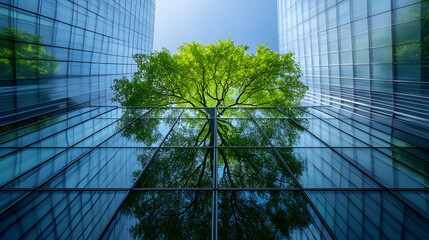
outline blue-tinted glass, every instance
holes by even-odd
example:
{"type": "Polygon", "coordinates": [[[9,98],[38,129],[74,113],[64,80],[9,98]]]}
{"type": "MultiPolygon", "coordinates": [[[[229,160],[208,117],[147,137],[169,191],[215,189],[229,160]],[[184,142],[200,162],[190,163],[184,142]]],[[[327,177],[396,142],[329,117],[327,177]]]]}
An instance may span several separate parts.
{"type": "Polygon", "coordinates": [[[429,75],[426,50],[428,30],[426,16],[428,5],[426,1],[279,0],[279,48],[283,53],[291,50],[303,73],[301,79],[309,88],[301,104],[314,107],[272,108],[217,108],[218,118],[213,117],[216,109],[149,108],[141,109],[102,107],[118,105],[110,99],[113,79],[131,75],[137,69],[131,54],[151,52],[153,41],[154,0],[129,0],[120,2],[96,1],[0,1],[0,33],[0,110],[0,187],[7,188],[0,192],[0,238],[89,239],[98,238],[105,229],[104,238],[123,239],[196,238],[207,239],[216,234],[219,238],[296,239],[331,239],[326,224],[338,239],[421,239],[427,235],[427,218],[428,154],[427,100],[429,75]],[[306,199],[299,187],[321,189],[307,193],[311,199],[306,199]],[[129,191],[128,199],[118,208],[129,191]],[[217,219],[218,230],[211,224],[217,219]],[[40,188],[31,191],[18,188],[40,188]]]}
{"type": "Polygon", "coordinates": [[[352,52],[341,52],[340,55],[340,63],[343,64],[352,64],[353,59],[352,58],[352,52]]]}
{"type": "Polygon", "coordinates": [[[50,192],[37,191],[32,193],[22,201],[7,210],[3,215],[5,217],[0,219],[0,230],[2,237],[6,237],[12,239],[23,238],[40,238],[44,239],[65,238],[79,238],[84,236],[90,238],[97,238],[116,210],[125,196],[127,192],[103,191],[93,191],[79,192],[75,191],[67,192],[62,191],[50,192]]]}
{"type": "Polygon", "coordinates": [[[353,45],[355,50],[359,49],[368,48],[369,44],[368,43],[368,33],[362,33],[353,36],[353,45]]]}
{"type": "Polygon", "coordinates": [[[364,49],[362,50],[358,50],[353,52],[354,60],[354,64],[360,64],[369,63],[369,51],[368,49],[364,49]]]}
{"type": "Polygon", "coordinates": [[[371,67],[371,78],[382,79],[392,79],[392,64],[372,64],[371,67]]]}
{"type": "Polygon", "coordinates": [[[381,192],[308,192],[310,199],[315,202],[316,208],[320,210],[322,215],[336,235],[338,237],[343,239],[350,238],[377,238],[381,236],[388,239],[399,238],[403,235],[408,234],[416,239],[423,238],[429,234],[427,231],[428,223],[420,217],[412,212],[399,201],[387,192],[379,191],[381,192]]]}
{"type": "Polygon", "coordinates": [[[368,31],[368,23],[367,19],[363,19],[363,20],[356,21],[352,23],[352,33],[355,34],[366,32],[368,31]]]}
{"type": "Polygon", "coordinates": [[[404,23],[396,25],[395,25],[393,29],[394,33],[394,39],[393,39],[395,44],[399,44],[410,43],[419,42],[421,37],[421,22],[419,21],[414,21],[412,22],[404,23]]]}
{"type": "Polygon", "coordinates": [[[352,19],[354,20],[358,20],[363,18],[367,16],[367,1],[355,0],[351,0],[352,14],[352,19]]]}
{"type": "Polygon", "coordinates": [[[354,77],[359,78],[369,78],[370,76],[370,72],[369,65],[365,64],[366,65],[355,65],[354,68],[354,77]]]}
{"type": "MultiPolygon", "coordinates": [[[[133,154],[141,166],[145,167],[146,164],[149,164],[143,173],[136,187],[143,188],[206,188],[212,186],[213,182],[211,172],[211,167],[213,164],[213,149],[209,148],[205,148],[201,149],[197,148],[165,148],[156,153],[152,160],[148,163],[151,155],[144,152],[136,154],[133,154]]],[[[132,176],[137,176],[141,170],[133,172],[132,176]]]]}
{"type": "Polygon", "coordinates": [[[299,239],[309,235],[318,239],[330,239],[329,235],[319,221],[311,208],[309,207],[302,194],[297,192],[265,192],[261,191],[255,192],[246,192],[224,191],[219,193],[218,200],[218,205],[219,209],[218,216],[218,225],[219,231],[218,235],[220,239],[227,239],[233,236],[244,239],[253,238],[259,239],[266,238],[294,238],[299,239]],[[248,224],[236,224],[245,220],[248,224]],[[266,219],[272,219],[267,222],[266,219]]]}
{"type": "Polygon", "coordinates": [[[421,77],[421,66],[420,62],[416,62],[418,63],[401,63],[395,64],[395,75],[397,79],[404,80],[420,81],[421,77]]]}
{"type": "Polygon", "coordinates": [[[382,48],[375,48],[371,49],[371,54],[372,60],[371,58],[372,63],[385,63],[392,62],[392,48],[390,47],[384,47],[382,48]]]}
{"type": "MultiPolygon", "coordinates": [[[[218,176],[219,186],[225,188],[232,188],[236,187],[243,188],[295,188],[297,187],[292,178],[287,172],[286,167],[282,164],[281,160],[277,158],[271,149],[219,149],[218,176]]],[[[301,171],[303,163],[293,156],[291,156],[287,159],[284,159],[287,165],[292,167],[291,171],[301,171]]]]}
{"type": "Polygon", "coordinates": [[[348,0],[344,0],[344,1],[339,2],[337,6],[338,16],[338,24],[341,25],[345,24],[350,22],[350,9],[349,2],[348,0]]]}
{"type": "Polygon", "coordinates": [[[327,10],[327,14],[328,28],[332,28],[332,27],[336,26],[337,22],[336,9],[337,8],[333,7],[327,10]]]}
{"type": "Polygon", "coordinates": [[[376,29],[389,26],[391,25],[391,13],[389,12],[381,14],[371,17],[370,20],[370,29],[376,29]]]}
{"type": "Polygon", "coordinates": [[[349,24],[345,25],[344,25],[338,28],[338,35],[341,37],[347,37],[351,35],[351,25],[349,24]]]}
{"type": "Polygon", "coordinates": [[[108,228],[103,239],[140,239],[145,238],[154,239],[162,237],[168,239],[187,239],[192,238],[205,239],[209,239],[211,235],[212,211],[212,192],[199,191],[195,192],[191,191],[176,192],[162,191],[157,192],[150,191],[148,192],[133,192],[126,200],[118,214],[108,228]]]}
{"type": "Polygon", "coordinates": [[[413,4],[421,1],[419,0],[393,0],[393,8],[397,8],[413,4]]]}
{"type": "Polygon", "coordinates": [[[383,28],[375,30],[372,30],[370,33],[371,46],[374,47],[389,46],[392,44],[391,29],[390,27],[386,27],[388,28],[383,28]]]}
{"type": "Polygon", "coordinates": [[[369,2],[369,9],[370,15],[373,15],[388,11],[391,9],[391,0],[372,0],[367,2],[369,2]]]}

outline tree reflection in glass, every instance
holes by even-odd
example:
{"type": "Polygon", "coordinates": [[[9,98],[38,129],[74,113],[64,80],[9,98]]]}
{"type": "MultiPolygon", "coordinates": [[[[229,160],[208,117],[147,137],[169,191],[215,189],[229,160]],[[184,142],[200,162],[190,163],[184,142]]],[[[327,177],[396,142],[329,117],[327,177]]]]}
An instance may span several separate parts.
{"type": "MultiPolygon", "coordinates": [[[[270,146],[268,141],[247,112],[236,109],[219,110],[216,116],[213,109],[186,109],[169,134],[160,134],[158,123],[162,120],[168,122],[172,125],[178,115],[177,111],[171,114],[166,111],[157,109],[153,111],[150,116],[154,121],[138,122],[127,129],[124,134],[128,138],[141,142],[147,147],[165,137],[164,145],[153,158],[143,173],[139,171],[134,173],[134,182],[141,173],[137,188],[212,188],[214,171],[214,144],[216,140],[218,148],[217,179],[219,188],[298,188],[281,161],[270,146]],[[217,134],[214,134],[215,124],[215,116],[217,120],[217,134]],[[268,148],[249,148],[244,146],[256,146],[268,148]]],[[[224,238],[274,239],[287,238],[292,232],[304,229],[312,222],[307,203],[300,192],[288,191],[227,191],[223,190],[218,192],[218,213],[219,237],[224,238]]],[[[121,213],[134,219],[136,223],[129,229],[134,238],[197,239],[205,239],[210,238],[212,202],[212,191],[147,191],[135,192],[126,200],[121,213]]],[[[279,139],[279,134],[283,134],[283,141],[277,144],[292,148],[299,139],[302,128],[290,123],[278,110],[272,109],[252,113],[269,139],[279,139]],[[280,119],[287,122],[283,125],[270,119],[280,119]]],[[[293,149],[282,149],[282,157],[297,179],[305,169],[305,162],[295,155],[293,149]]],[[[302,111],[285,110],[290,115],[305,125],[305,121],[299,118],[302,111]]],[[[126,109],[121,125],[127,125],[135,116],[131,116],[126,109]]]]}
{"type": "Polygon", "coordinates": [[[48,52],[44,45],[43,39],[36,35],[13,27],[0,28],[0,58],[0,71],[0,80],[27,79],[38,78],[50,76],[56,73],[59,67],[59,65],[54,56],[48,52]]]}

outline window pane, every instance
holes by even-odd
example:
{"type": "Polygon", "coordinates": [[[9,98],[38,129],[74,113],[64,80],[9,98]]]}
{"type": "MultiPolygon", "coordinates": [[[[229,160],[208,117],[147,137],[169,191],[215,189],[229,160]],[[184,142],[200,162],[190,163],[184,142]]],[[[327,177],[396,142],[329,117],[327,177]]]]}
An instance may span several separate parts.
{"type": "Polygon", "coordinates": [[[391,16],[390,12],[385,13],[381,14],[371,17],[370,20],[370,27],[371,29],[375,29],[383,27],[390,26],[391,24],[391,16]]]}
{"type": "Polygon", "coordinates": [[[340,1],[342,2],[338,3],[338,19],[339,25],[342,25],[347,23],[350,22],[350,16],[349,5],[349,1],[340,1]]]}
{"type": "Polygon", "coordinates": [[[392,64],[372,64],[371,67],[371,78],[380,79],[384,79],[391,80],[392,78],[392,64]]]}
{"type": "Polygon", "coordinates": [[[370,15],[374,15],[382,12],[389,11],[390,9],[390,4],[391,0],[371,0],[370,2],[369,0],[370,7],[369,5],[370,15]]]}
{"type": "Polygon", "coordinates": [[[352,20],[356,20],[361,19],[367,16],[367,1],[357,0],[351,0],[352,6],[352,20]]]}
{"type": "Polygon", "coordinates": [[[377,47],[384,46],[388,46],[392,44],[391,37],[391,28],[389,27],[390,28],[385,28],[374,30],[370,32],[371,43],[371,47],[377,47]]]}
{"type": "Polygon", "coordinates": [[[405,23],[397,25],[394,26],[394,43],[397,44],[409,43],[418,42],[420,41],[421,26],[420,21],[415,21],[413,22],[405,23]]]}
{"type": "Polygon", "coordinates": [[[354,68],[354,77],[359,78],[369,78],[369,65],[355,65],[354,68]]]}
{"type": "Polygon", "coordinates": [[[417,62],[421,60],[421,44],[417,43],[418,44],[413,44],[397,45],[394,47],[395,51],[394,54],[394,58],[395,62],[417,62]]]}
{"type": "Polygon", "coordinates": [[[392,62],[392,47],[385,47],[381,48],[375,48],[371,49],[372,62],[375,63],[383,63],[392,62]]]}
{"type": "Polygon", "coordinates": [[[364,49],[362,50],[354,51],[354,63],[356,64],[369,63],[369,51],[368,49],[364,49]]]}
{"type": "Polygon", "coordinates": [[[361,33],[363,34],[358,34],[353,36],[354,48],[355,49],[369,48],[368,47],[368,33],[361,33]]]}

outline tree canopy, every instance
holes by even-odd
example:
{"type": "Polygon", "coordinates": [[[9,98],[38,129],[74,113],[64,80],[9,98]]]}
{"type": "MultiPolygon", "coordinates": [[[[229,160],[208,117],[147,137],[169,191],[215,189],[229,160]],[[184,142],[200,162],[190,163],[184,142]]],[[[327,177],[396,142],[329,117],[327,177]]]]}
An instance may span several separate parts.
{"type": "MultiPolygon", "coordinates": [[[[163,148],[156,152],[146,152],[138,156],[142,169],[132,172],[137,188],[210,188],[215,178],[220,188],[297,188],[296,184],[287,168],[299,179],[307,167],[304,160],[290,148],[277,150],[284,160],[284,164],[270,147],[269,140],[279,146],[294,146],[299,140],[303,129],[286,118],[284,112],[304,125],[306,120],[301,117],[304,113],[298,108],[284,108],[283,112],[275,108],[258,109],[252,108],[247,110],[231,107],[250,106],[277,107],[298,106],[307,88],[299,79],[301,72],[291,53],[280,54],[269,49],[267,45],[258,45],[255,54],[247,54],[248,46],[236,45],[229,39],[213,44],[186,43],[178,48],[178,54],[172,54],[167,50],[134,56],[139,68],[131,80],[124,78],[114,81],[114,99],[124,106],[148,107],[169,105],[204,108],[189,109],[169,108],[149,108],[149,112],[138,120],[145,108],[125,108],[119,126],[127,126],[121,135],[144,147],[155,147],[162,143],[163,148]],[[220,146],[217,159],[214,154],[213,146],[220,146]],[[258,116],[258,120],[252,119],[251,114],[258,116]],[[262,134],[257,124],[266,134],[262,134]]],[[[235,238],[256,239],[266,238],[275,239],[289,238],[292,233],[306,228],[313,222],[306,201],[299,192],[229,192],[220,192],[218,197],[219,205],[218,213],[220,234],[229,233],[235,238]]],[[[137,192],[129,196],[122,207],[122,213],[133,219],[134,223],[129,229],[134,238],[189,239],[206,239],[210,237],[213,199],[210,192],[198,191],[137,192]]]]}
{"type": "Polygon", "coordinates": [[[166,106],[171,105],[193,107],[214,107],[253,106],[298,106],[308,88],[299,80],[301,72],[291,52],[281,54],[270,49],[267,44],[259,44],[255,54],[247,54],[248,46],[240,44],[236,46],[232,40],[228,39],[206,45],[194,42],[182,44],[178,49],[178,53],[172,54],[166,49],[148,54],[135,54],[134,58],[138,66],[138,70],[131,80],[124,78],[116,80],[113,87],[114,91],[114,100],[119,102],[124,106],[166,106]]]}

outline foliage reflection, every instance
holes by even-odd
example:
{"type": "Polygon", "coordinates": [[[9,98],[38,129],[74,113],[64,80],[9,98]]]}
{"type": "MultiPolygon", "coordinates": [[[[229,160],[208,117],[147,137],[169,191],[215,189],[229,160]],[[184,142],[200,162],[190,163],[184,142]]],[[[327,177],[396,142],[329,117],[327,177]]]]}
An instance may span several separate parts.
{"type": "MultiPolygon", "coordinates": [[[[144,172],[134,172],[134,178],[139,188],[212,188],[215,164],[213,147],[217,141],[218,150],[217,179],[220,188],[294,188],[298,187],[289,174],[282,162],[271,148],[250,148],[244,147],[224,148],[234,146],[271,146],[250,115],[239,115],[244,112],[237,111],[238,115],[231,111],[219,111],[215,114],[214,109],[199,109],[197,114],[188,114],[179,119],[170,133],[160,134],[159,122],[168,122],[168,127],[172,127],[177,118],[177,112],[170,118],[162,111],[151,113],[151,124],[133,124],[123,133],[127,138],[142,142],[147,146],[164,139],[163,146],[168,146],[159,150],[153,158],[144,172]],[[186,117],[198,115],[196,119],[186,117]]],[[[222,238],[251,238],[260,239],[262,235],[271,238],[287,238],[293,231],[305,228],[311,223],[306,202],[298,192],[274,192],[220,191],[218,195],[219,207],[218,211],[220,228],[226,228],[231,235],[222,236],[222,238]]],[[[211,191],[181,192],[148,192],[136,193],[127,199],[122,213],[137,220],[130,232],[136,238],[195,239],[207,239],[210,235],[211,212],[212,206],[211,191]]],[[[291,147],[299,140],[302,129],[288,121],[283,114],[276,111],[258,112],[258,122],[269,139],[279,139],[279,134],[284,134],[284,143],[291,147]],[[278,125],[283,129],[276,130],[275,121],[269,121],[268,118],[280,118],[289,124],[278,125]],[[265,118],[264,122],[259,120],[265,118]]],[[[290,149],[285,156],[284,161],[297,179],[305,169],[305,163],[290,149]]],[[[291,111],[287,113],[305,125],[305,119],[299,117],[305,112],[291,111]]],[[[133,113],[125,112],[121,125],[126,125],[135,117],[133,113]]],[[[164,132],[168,132],[169,128],[163,126],[164,132]]]]}

